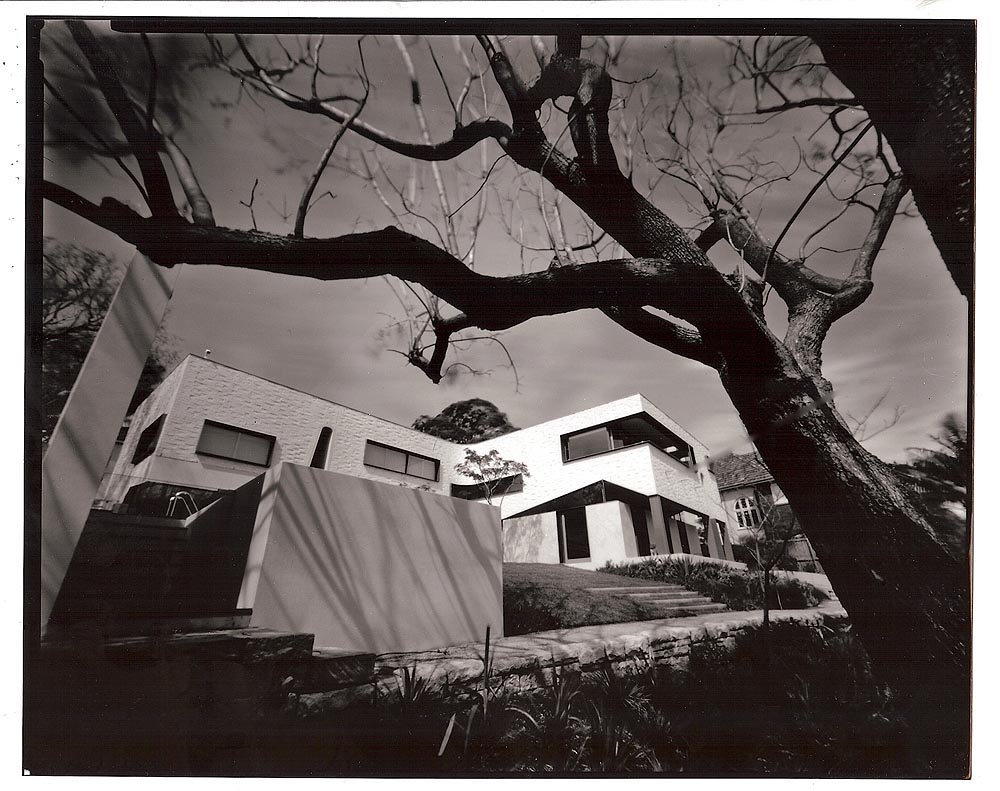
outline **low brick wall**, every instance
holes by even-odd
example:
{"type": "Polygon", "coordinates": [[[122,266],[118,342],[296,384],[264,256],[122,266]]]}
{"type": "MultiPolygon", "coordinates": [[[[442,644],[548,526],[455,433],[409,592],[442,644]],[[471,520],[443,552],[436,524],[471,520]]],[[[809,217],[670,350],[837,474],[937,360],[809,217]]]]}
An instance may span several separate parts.
{"type": "MultiPolygon", "coordinates": [[[[598,669],[609,661],[622,674],[642,673],[652,665],[687,669],[693,647],[713,645],[724,650],[733,650],[738,635],[761,626],[761,611],[715,613],[694,618],[651,621],[560,630],[499,639],[491,646],[492,682],[512,690],[539,689],[550,683],[551,676],[547,671],[554,667],[572,672],[585,672],[598,669]]],[[[383,654],[376,657],[375,666],[377,684],[331,692],[300,696],[292,703],[304,712],[338,708],[374,694],[395,695],[406,669],[426,679],[432,688],[474,686],[482,683],[484,643],[474,643],[426,652],[383,654]]],[[[849,624],[846,612],[837,604],[827,604],[822,607],[808,610],[782,610],[771,612],[771,623],[792,621],[815,628],[845,629],[849,624]]]]}

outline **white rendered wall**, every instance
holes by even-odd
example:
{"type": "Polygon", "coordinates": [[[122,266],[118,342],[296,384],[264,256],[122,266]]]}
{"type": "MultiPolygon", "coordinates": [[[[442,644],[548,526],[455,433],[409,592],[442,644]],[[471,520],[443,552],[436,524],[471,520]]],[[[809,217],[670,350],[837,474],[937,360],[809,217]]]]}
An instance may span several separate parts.
{"type": "Polygon", "coordinates": [[[94,501],[99,497],[102,479],[133,393],[170,299],[179,268],[162,269],[137,251],[129,265],[73,385],[42,460],[40,542],[40,633],[44,633],[48,619],[94,501]]]}
{"type": "Polygon", "coordinates": [[[627,505],[618,500],[586,506],[586,517],[590,555],[589,561],[568,561],[566,565],[587,569],[599,569],[610,561],[619,562],[626,558],[637,556],[637,551],[630,511],[627,505]]]}
{"type": "Polygon", "coordinates": [[[424,650],[481,640],[489,627],[495,636],[503,635],[501,527],[497,508],[292,464],[280,464],[265,473],[258,508],[247,516],[243,527],[251,536],[237,607],[253,608],[251,625],[287,631],[314,633],[317,647],[331,646],[377,653],[424,650]]]}
{"type": "Polygon", "coordinates": [[[705,471],[688,468],[646,443],[563,463],[561,437],[565,434],[644,412],[690,444],[697,460],[702,463],[709,455],[707,447],[641,395],[637,394],[470,446],[481,454],[496,449],[503,458],[525,463],[532,475],[525,479],[523,492],[506,495],[500,505],[503,515],[514,514],[601,480],[606,480],[646,495],[659,494],[692,509],[721,520],[725,519],[714,477],[705,471]]]}

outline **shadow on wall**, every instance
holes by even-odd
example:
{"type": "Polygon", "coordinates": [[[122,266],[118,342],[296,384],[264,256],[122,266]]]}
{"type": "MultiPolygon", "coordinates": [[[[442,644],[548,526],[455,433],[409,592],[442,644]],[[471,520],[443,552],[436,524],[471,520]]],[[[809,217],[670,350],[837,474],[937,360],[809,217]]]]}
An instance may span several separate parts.
{"type": "Polygon", "coordinates": [[[266,474],[252,535],[239,607],[253,607],[252,625],[315,633],[317,646],[330,646],[378,652],[421,650],[482,639],[488,625],[498,635],[502,627],[502,561],[499,511],[494,507],[286,463],[274,467],[266,474]]]}
{"type": "Polygon", "coordinates": [[[503,524],[503,559],[508,562],[560,563],[556,525],[556,512],[545,512],[532,515],[507,519],[503,524]]]}

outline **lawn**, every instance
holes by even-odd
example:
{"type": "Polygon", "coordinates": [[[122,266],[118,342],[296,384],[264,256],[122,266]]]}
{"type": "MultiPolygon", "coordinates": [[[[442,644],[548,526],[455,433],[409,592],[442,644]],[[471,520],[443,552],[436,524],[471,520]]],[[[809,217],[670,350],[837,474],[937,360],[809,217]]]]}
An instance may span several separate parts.
{"type": "Polygon", "coordinates": [[[592,592],[586,589],[596,587],[647,587],[655,583],[649,581],[579,569],[557,564],[503,563],[503,580],[504,634],[508,636],[570,627],[646,620],[659,617],[657,606],[644,605],[623,597],[592,592]]]}

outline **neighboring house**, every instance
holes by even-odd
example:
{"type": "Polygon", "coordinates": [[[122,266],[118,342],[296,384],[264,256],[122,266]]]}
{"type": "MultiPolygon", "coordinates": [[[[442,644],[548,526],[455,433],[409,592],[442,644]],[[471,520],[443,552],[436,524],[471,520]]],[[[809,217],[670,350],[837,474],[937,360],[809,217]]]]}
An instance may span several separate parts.
{"type": "Polygon", "coordinates": [[[218,496],[217,492],[233,490],[282,461],[467,499],[481,499],[479,486],[454,471],[468,447],[484,454],[496,448],[501,457],[526,463],[530,476],[505,481],[503,496],[493,495],[503,518],[504,561],[567,563],[594,568],[608,561],[653,554],[684,553],[732,559],[720,490],[707,466],[708,449],[641,395],[635,395],[475,444],[456,444],[197,356],[188,355],[136,410],[112,472],[106,475],[96,501],[123,510],[163,514],[179,494],[196,508],[218,496]]]}
{"type": "MultiPolygon", "coordinates": [[[[770,524],[794,523],[796,518],[787,501],[770,472],[757,453],[731,455],[717,460],[712,464],[724,506],[727,512],[731,543],[742,544],[757,530],[765,528],[764,521],[768,520],[770,524]]],[[[804,534],[799,533],[789,541],[784,557],[804,571],[823,571],[814,550],[804,534]]]]}

